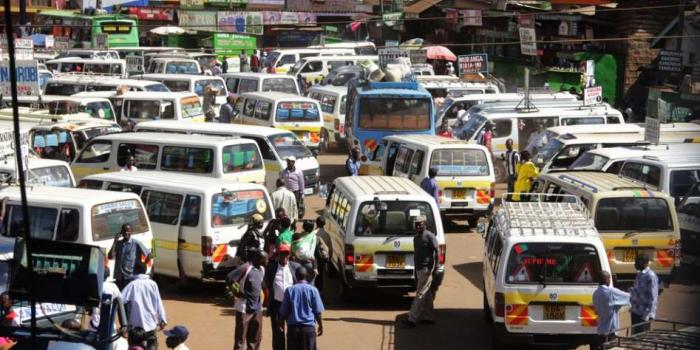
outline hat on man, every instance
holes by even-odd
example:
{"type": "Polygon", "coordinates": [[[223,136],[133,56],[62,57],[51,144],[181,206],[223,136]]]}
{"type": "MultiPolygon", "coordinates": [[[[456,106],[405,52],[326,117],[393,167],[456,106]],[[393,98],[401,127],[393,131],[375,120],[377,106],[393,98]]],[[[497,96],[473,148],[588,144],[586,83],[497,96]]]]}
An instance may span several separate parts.
{"type": "Polygon", "coordinates": [[[425,222],[427,221],[427,219],[425,215],[417,215],[419,216],[415,216],[413,221],[414,223],[425,222]]]}
{"type": "Polygon", "coordinates": [[[252,215],[252,221],[255,223],[259,223],[264,221],[264,220],[263,216],[257,213],[256,213],[252,215]]]}
{"type": "Polygon", "coordinates": [[[291,247],[287,244],[281,244],[278,249],[278,252],[291,252],[291,247]]]}
{"type": "Polygon", "coordinates": [[[172,329],[166,330],[163,333],[168,337],[176,337],[183,341],[187,340],[189,333],[189,332],[186,327],[178,325],[179,326],[174,326],[172,329]]]}
{"type": "Polygon", "coordinates": [[[297,162],[296,161],[296,157],[294,156],[288,156],[284,159],[287,161],[297,162]]]}

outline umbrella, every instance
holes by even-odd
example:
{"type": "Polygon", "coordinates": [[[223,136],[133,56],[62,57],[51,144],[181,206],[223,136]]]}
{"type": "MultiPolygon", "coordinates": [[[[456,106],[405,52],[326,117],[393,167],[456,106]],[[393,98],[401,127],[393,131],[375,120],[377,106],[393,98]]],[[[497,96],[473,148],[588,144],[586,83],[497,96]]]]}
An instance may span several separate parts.
{"type": "Polygon", "coordinates": [[[427,59],[439,59],[451,61],[456,61],[457,57],[447,48],[443,46],[429,46],[423,47],[427,52],[427,59]]]}
{"type": "Polygon", "coordinates": [[[158,35],[180,35],[185,33],[186,32],[183,28],[175,26],[171,26],[167,25],[169,26],[161,26],[150,30],[151,33],[158,35]]]}

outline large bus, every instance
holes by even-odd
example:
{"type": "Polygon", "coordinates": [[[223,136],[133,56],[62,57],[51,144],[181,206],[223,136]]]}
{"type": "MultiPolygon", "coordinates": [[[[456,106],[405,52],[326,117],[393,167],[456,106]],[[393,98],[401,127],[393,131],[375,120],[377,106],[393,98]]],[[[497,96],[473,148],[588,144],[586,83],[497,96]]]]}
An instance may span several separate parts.
{"type": "MultiPolygon", "coordinates": [[[[359,147],[361,156],[360,174],[382,175],[383,169],[369,165],[378,163],[384,152],[384,146],[381,141],[385,136],[400,134],[422,134],[435,135],[435,129],[434,108],[432,95],[417,82],[372,82],[361,84],[352,81],[348,87],[346,110],[346,127],[348,148],[359,147]]],[[[393,158],[396,154],[389,154],[393,158]]]]}
{"type": "Polygon", "coordinates": [[[46,10],[39,12],[36,16],[36,23],[33,25],[35,29],[35,34],[50,34],[56,37],[65,37],[69,39],[72,46],[90,46],[96,35],[103,33],[108,34],[108,47],[137,47],[139,44],[139,40],[137,20],[132,17],[118,14],[112,14],[88,15],[78,12],[63,10],[46,10]]]}

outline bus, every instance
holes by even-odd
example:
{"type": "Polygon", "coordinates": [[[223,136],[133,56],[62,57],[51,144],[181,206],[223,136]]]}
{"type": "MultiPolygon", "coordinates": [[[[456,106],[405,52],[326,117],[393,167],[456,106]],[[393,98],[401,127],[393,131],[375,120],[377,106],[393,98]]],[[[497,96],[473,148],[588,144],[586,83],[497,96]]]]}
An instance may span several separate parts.
{"type": "Polygon", "coordinates": [[[137,20],[132,17],[118,14],[103,14],[90,16],[79,12],[64,10],[43,10],[36,15],[36,23],[33,25],[35,34],[50,34],[56,37],[64,37],[69,39],[72,46],[90,47],[94,38],[99,34],[103,33],[108,34],[108,47],[137,47],[139,43],[138,27],[137,20]]]}
{"type": "MultiPolygon", "coordinates": [[[[362,85],[356,81],[352,81],[348,87],[345,128],[347,135],[348,149],[359,148],[361,156],[360,174],[383,175],[383,169],[378,165],[384,153],[384,146],[381,141],[385,136],[408,133],[434,135],[435,131],[434,107],[432,97],[428,91],[416,82],[370,82],[362,85]]],[[[389,157],[396,156],[389,153],[389,157]]]]}

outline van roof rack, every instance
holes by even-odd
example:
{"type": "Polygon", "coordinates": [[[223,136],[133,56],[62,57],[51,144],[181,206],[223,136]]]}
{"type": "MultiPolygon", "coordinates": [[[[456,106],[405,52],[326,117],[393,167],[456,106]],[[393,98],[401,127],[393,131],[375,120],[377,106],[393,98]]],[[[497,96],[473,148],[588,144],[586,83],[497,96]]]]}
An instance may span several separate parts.
{"type": "Polygon", "coordinates": [[[542,235],[551,236],[585,237],[598,235],[586,207],[576,196],[568,195],[555,195],[539,193],[533,193],[527,194],[532,201],[524,202],[515,202],[506,200],[511,193],[503,194],[501,209],[495,214],[503,219],[496,221],[505,236],[537,236],[542,235]],[[545,201],[556,197],[556,202],[545,201]]]}
{"type": "Polygon", "coordinates": [[[383,190],[379,191],[375,191],[374,194],[377,195],[382,195],[401,194],[406,195],[411,194],[407,191],[397,190],[383,190]]]}

